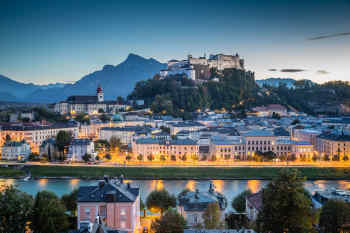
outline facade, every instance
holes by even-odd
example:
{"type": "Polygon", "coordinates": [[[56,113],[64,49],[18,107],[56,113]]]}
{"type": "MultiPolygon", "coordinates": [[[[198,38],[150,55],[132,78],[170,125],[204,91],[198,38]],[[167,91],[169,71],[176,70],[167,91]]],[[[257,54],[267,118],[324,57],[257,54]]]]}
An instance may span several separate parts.
{"type": "Polygon", "coordinates": [[[29,144],[24,141],[16,142],[18,141],[7,141],[9,142],[5,142],[1,149],[1,159],[4,160],[27,160],[30,154],[31,154],[31,150],[29,144]]]}
{"type": "Polygon", "coordinates": [[[94,159],[96,155],[94,148],[94,142],[89,139],[73,139],[68,149],[67,159],[71,161],[83,161],[82,157],[86,154],[90,154],[92,157],[94,159]]]}
{"type": "Polygon", "coordinates": [[[126,108],[126,105],[121,105],[114,101],[104,101],[104,94],[101,86],[98,86],[95,96],[72,96],[68,97],[66,101],[63,101],[55,104],[54,111],[63,115],[66,114],[70,114],[74,115],[80,113],[94,114],[98,114],[101,109],[104,112],[112,113],[126,108]]]}
{"type": "Polygon", "coordinates": [[[78,229],[89,224],[94,222],[97,216],[100,216],[107,227],[117,230],[129,232],[135,232],[140,229],[140,201],[139,188],[131,187],[130,183],[125,184],[122,178],[115,180],[111,180],[105,177],[105,181],[101,181],[95,186],[83,186],[79,188],[77,205],[78,211],[78,221],[77,225],[78,229]]]}
{"type": "Polygon", "coordinates": [[[323,157],[327,156],[331,161],[334,157],[338,156],[338,160],[343,160],[344,156],[347,156],[349,160],[350,152],[350,136],[348,135],[340,134],[342,135],[332,134],[327,134],[325,133],[318,136],[317,137],[316,144],[317,152],[318,150],[320,156],[323,157]]]}
{"type": "Polygon", "coordinates": [[[95,123],[91,122],[90,124],[82,124],[79,126],[78,137],[81,138],[88,138],[94,140],[99,138],[101,128],[108,127],[110,127],[114,124],[112,123],[95,123]]]}
{"type": "Polygon", "coordinates": [[[255,115],[259,116],[260,117],[270,117],[274,114],[277,114],[281,116],[287,116],[288,114],[287,108],[279,104],[269,104],[271,105],[263,106],[256,107],[252,109],[255,113],[255,115]]]}
{"type": "Polygon", "coordinates": [[[240,58],[239,54],[233,55],[215,54],[217,55],[210,55],[208,60],[205,56],[203,57],[195,58],[188,54],[188,59],[179,61],[177,60],[172,60],[168,61],[168,68],[160,71],[160,77],[164,78],[169,75],[173,75],[182,74],[186,75],[189,79],[193,80],[204,79],[208,79],[210,75],[210,69],[214,68],[220,71],[227,69],[232,69],[232,68],[240,70],[244,70],[244,60],[240,58]]]}
{"type": "Polygon", "coordinates": [[[178,132],[183,131],[190,131],[188,132],[198,131],[202,129],[206,128],[206,126],[198,122],[178,122],[180,123],[170,124],[169,126],[170,130],[170,134],[172,135],[176,135],[178,132]]]}
{"type": "Polygon", "coordinates": [[[134,137],[141,136],[146,136],[151,133],[151,128],[147,127],[135,126],[127,126],[123,127],[107,127],[101,128],[100,133],[100,137],[98,138],[109,141],[111,137],[115,137],[119,139],[121,143],[127,145],[131,144],[134,137]]]}
{"type": "MultiPolygon", "coordinates": [[[[177,209],[180,214],[185,218],[188,227],[194,227],[200,224],[203,224],[203,220],[202,216],[208,207],[209,204],[216,203],[219,205],[221,211],[225,210],[227,206],[227,201],[224,196],[220,193],[216,192],[213,184],[210,185],[208,192],[199,192],[199,190],[195,190],[194,192],[190,191],[186,191],[181,193],[178,198],[177,209]]],[[[224,218],[223,212],[221,218],[224,218]]]]}
{"type": "Polygon", "coordinates": [[[71,123],[65,124],[56,124],[49,126],[33,126],[35,125],[27,126],[3,126],[0,131],[0,145],[2,145],[5,141],[6,136],[9,135],[13,141],[20,141],[25,140],[30,146],[32,151],[39,154],[39,148],[42,143],[47,139],[54,137],[56,137],[57,133],[62,130],[63,131],[71,132],[73,138],[78,137],[78,129],[77,124],[71,123]]]}
{"type": "Polygon", "coordinates": [[[55,156],[54,155],[59,153],[55,138],[50,138],[48,139],[47,139],[41,144],[39,148],[39,152],[40,156],[42,156],[46,155],[50,161],[51,160],[54,159],[55,156]]]}
{"type": "Polygon", "coordinates": [[[159,140],[152,138],[140,138],[132,141],[132,151],[134,156],[142,156],[144,162],[147,160],[149,156],[153,156],[154,160],[160,160],[162,155],[166,160],[179,161],[184,160],[185,155],[185,160],[189,160],[192,158],[198,158],[199,154],[199,146],[196,141],[190,139],[186,139],[180,140],[182,139],[172,140],[159,140]]]}

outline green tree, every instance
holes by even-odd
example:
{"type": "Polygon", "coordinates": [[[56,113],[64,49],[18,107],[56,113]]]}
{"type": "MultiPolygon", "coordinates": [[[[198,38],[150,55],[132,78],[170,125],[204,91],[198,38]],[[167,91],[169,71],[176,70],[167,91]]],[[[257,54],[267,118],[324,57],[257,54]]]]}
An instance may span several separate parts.
{"type": "Polygon", "coordinates": [[[90,123],[90,118],[88,114],[84,113],[80,113],[75,116],[75,120],[81,123],[88,124],[90,123]]]}
{"type": "Polygon", "coordinates": [[[111,156],[108,152],[105,156],[105,159],[110,160],[111,160],[111,156]]]}
{"type": "Polygon", "coordinates": [[[228,229],[234,229],[249,228],[249,220],[246,215],[245,213],[231,213],[225,217],[225,221],[228,229]]]}
{"type": "Polygon", "coordinates": [[[322,232],[332,233],[336,233],[340,232],[341,226],[344,224],[349,224],[350,222],[350,205],[342,200],[331,199],[326,202],[323,206],[321,212],[319,223],[322,232]]]}
{"type": "Polygon", "coordinates": [[[61,153],[61,160],[63,160],[63,154],[68,145],[71,143],[72,139],[72,133],[70,132],[65,131],[61,130],[62,131],[59,131],[56,137],[56,144],[58,149],[61,153]]]}
{"type": "Polygon", "coordinates": [[[120,148],[121,147],[121,143],[120,139],[114,136],[113,135],[110,139],[109,143],[112,150],[115,151],[115,150],[120,148]]]}
{"type": "Polygon", "coordinates": [[[42,191],[37,193],[34,203],[30,228],[36,233],[61,232],[67,231],[69,226],[68,219],[65,213],[66,210],[64,206],[57,196],[53,193],[48,191],[42,191]]]}
{"type": "Polygon", "coordinates": [[[246,190],[242,192],[237,196],[233,199],[232,204],[232,208],[233,208],[238,212],[245,212],[246,206],[246,198],[247,196],[252,194],[253,193],[249,190],[246,190]]]}
{"type": "Polygon", "coordinates": [[[141,161],[143,160],[143,155],[141,154],[140,153],[137,157],[138,160],[141,161]]]}
{"type": "Polygon", "coordinates": [[[279,177],[269,183],[262,193],[263,197],[263,207],[258,217],[257,223],[262,226],[262,232],[280,233],[283,232],[287,233],[290,232],[308,233],[313,232],[313,227],[312,225],[314,217],[311,205],[312,204],[310,196],[304,188],[303,183],[306,178],[301,177],[299,171],[295,169],[282,169],[280,172],[279,177]]]}
{"type": "Polygon", "coordinates": [[[12,186],[4,186],[0,188],[1,192],[0,193],[0,232],[13,233],[22,233],[26,232],[25,230],[27,222],[30,221],[32,207],[33,205],[33,200],[31,196],[27,194],[20,191],[12,186]]]}
{"type": "Polygon", "coordinates": [[[150,153],[147,157],[147,158],[149,161],[153,161],[154,160],[154,156],[151,154],[150,153]]]}
{"type": "Polygon", "coordinates": [[[130,161],[132,157],[129,155],[128,155],[124,158],[128,161],[130,161]]]}
{"type": "Polygon", "coordinates": [[[344,161],[348,161],[349,159],[347,155],[344,155],[343,160],[344,161]]]}
{"type": "Polygon", "coordinates": [[[63,195],[61,198],[61,200],[65,207],[69,212],[70,210],[72,214],[75,214],[77,210],[77,205],[78,189],[74,189],[71,193],[63,195]]]}
{"type": "Polygon", "coordinates": [[[86,153],[83,157],[82,155],[82,159],[86,162],[89,162],[90,161],[92,157],[91,158],[91,154],[86,153]]]}
{"type": "Polygon", "coordinates": [[[5,138],[6,143],[7,142],[11,141],[11,136],[7,134],[5,138]]]}
{"type": "Polygon", "coordinates": [[[186,225],[186,222],[184,218],[178,213],[174,210],[168,210],[164,215],[152,222],[151,227],[152,232],[157,233],[183,233],[186,225]]]}
{"type": "Polygon", "coordinates": [[[219,205],[215,202],[216,203],[209,203],[207,208],[204,212],[202,216],[205,228],[206,229],[219,229],[223,228],[223,224],[221,221],[221,213],[219,205]]]}
{"type": "Polygon", "coordinates": [[[166,158],[165,155],[161,155],[160,158],[160,160],[164,162],[165,160],[166,162],[166,158]]]}
{"type": "Polygon", "coordinates": [[[30,153],[29,157],[28,158],[29,161],[38,161],[40,157],[41,156],[37,153],[30,153]]]}
{"type": "Polygon", "coordinates": [[[151,192],[147,198],[146,202],[147,208],[151,211],[156,212],[160,212],[162,216],[164,212],[164,211],[168,210],[171,207],[176,207],[176,200],[175,196],[171,195],[170,195],[168,191],[164,189],[160,190],[155,190],[151,192]]]}

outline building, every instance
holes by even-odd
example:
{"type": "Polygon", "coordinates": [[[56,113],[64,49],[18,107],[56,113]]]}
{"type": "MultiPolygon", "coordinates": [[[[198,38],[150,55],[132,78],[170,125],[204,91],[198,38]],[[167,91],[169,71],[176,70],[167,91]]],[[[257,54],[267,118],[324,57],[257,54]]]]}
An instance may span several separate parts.
{"type": "Polygon", "coordinates": [[[32,151],[39,154],[39,148],[42,143],[46,140],[50,138],[55,137],[59,131],[63,131],[70,132],[75,139],[78,135],[78,128],[77,124],[73,123],[58,123],[48,126],[23,125],[19,126],[5,126],[1,127],[0,134],[0,145],[5,144],[5,139],[7,135],[14,141],[20,141],[25,140],[30,146],[32,151]]]}
{"type": "Polygon", "coordinates": [[[135,157],[141,156],[143,161],[146,161],[151,155],[154,160],[160,160],[163,155],[165,160],[179,161],[183,160],[198,159],[199,155],[199,146],[197,142],[193,140],[189,139],[162,140],[158,140],[153,138],[140,138],[132,141],[132,152],[135,157]]]}
{"type": "Polygon", "coordinates": [[[68,97],[66,101],[63,101],[55,104],[54,111],[63,115],[66,114],[70,114],[74,115],[79,113],[96,114],[101,112],[114,113],[120,110],[125,110],[127,106],[119,104],[117,101],[104,101],[104,94],[101,86],[99,85],[96,91],[96,96],[72,96],[68,97]]]}
{"type": "Polygon", "coordinates": [[[56,143],[56,139],[54,138],[48,138],[50,139],[46,139],[40,146],[39,149],[39,153],[41,157],[43,156],[47,156],[47,157],[50,161],[55,159],[55,155],[58,155],[59,151],[57,146],[56,143]]]}
{"type": "Polygon", "coordinates": [[[9,141],[5,142],[3,146],[1,148],[1,159],[4,160],[27,160],[30,154],[31,154],[31,150],[29,144],[27,143],[24,140],[19,142],[15,141],[9,141]]]}
{"type": "MultiPolygon", "coordinates": [[[[188,227],[194,227],[200,225],[198,224],[203,224],[203,220],[202,216],[208,207],[209,204],[216,203],[219,205],[221,211],[225,210],[227,206],[227,201],[225,197],[220,193],[215,191],[215,188],[213,184],[210,184],[208,192],[200,192],[197,188],[194,192],[190,191],[185,191],[181,193],[178,198],[177,209],[180,214],[185,218],[188,227]]],[[[221,218],[224,218],[223,212],[221,218]]]]}
{"type": "Polygon", "coordinates": [[[320,156],[324,158],[326,155],[332,161],[334,157],[338,157],[338,160],[343,160],[346,155],[349,160],[350,152],[350,135],[340,134],[324,133],[317,136],[316,143],[316,148],[320,156]]]}
{"type": "Polygon", "coordinates": [[[261,190],[260,192],[246,196],[246,208],[247,216],[250,221],[256,221],[260,211],[262,210],[263,206],[263,194],[261,190]]]}
{"type": "Polygon", "coordinates": [[[73,139],[69,146],[68,150],[67,159],[71,161],[83,161],[83,159],[82,157],[87,154],[91,155],[92,159],[95,159],[96,154],[95,151],[94,147],[94,143],[92,140],[88,139],[73,139]]]}
{"type": "Polygon", "coordinates": [[[176,135],[178,132],[183,131],[190,131],[188,132],[198,131],[202,129],[206,128],[206,126],[198,122],[180,122],[173,124],[169,124],[170,132],[171,135],[176,135]]]}
{"type": "Polygon", "coordinates": [[[244,60],[240,58],[239,54],[233,55],[215,54],[217,55],[210,55],[208,60],[205,56],[197,58],[192,57],[192,55],[188,55],[188,59],[179,61],[175,59],[168,61],[168,65],[167,69],[160,70],[160,76],[163,78],[170,75],[175,75],[182,74],[186,75],[188,79],[194,80],[205,79],[209,79],[210,75],[210,69],[216,69],[219,71],[226,69],[233,69],[244,70],[244,60]]]}
{"type": "Polygon", "coordinates": [[[287,116],[288,114],[287,108],[279,104],[269,104],[271,105],[254,107],[252,110],[255,114],[256,116],[263,117],[270,117],[274,115],[275,114],[277,114],[281,116],[287,116]]]}
{"type": "Polygon", "coordinates": [[[131,144],[134,137],[143,136],[147,136],[151,134],[153,130],[149,127],[135,126],[126,126],[124,127],[104,127],[100,129],[100,135],[99,139],[110,141],[111,137],[115,137],[119,139],[122,144],[129,145],[131,144]]]}
{"type": "Polygon", "coordinates": [[[135,188],[130,185],[130,183],[124,183],[122,177],[116,180],[105,177],[104,180],[93,186],[83,186],[79,188],[77,203],[78,214],[77,221],[77,225],[78,229],[86,226],[94,222],[97,216],[100,216],[107,227],[117,230],[129,232],[135,232],[140,229],[140,199],[139,188],[135,188]]]}

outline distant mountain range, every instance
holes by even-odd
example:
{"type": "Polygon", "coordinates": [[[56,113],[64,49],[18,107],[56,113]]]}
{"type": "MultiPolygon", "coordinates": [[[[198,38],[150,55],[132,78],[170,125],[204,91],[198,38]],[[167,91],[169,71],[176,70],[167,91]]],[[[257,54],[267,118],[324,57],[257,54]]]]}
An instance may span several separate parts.
{"type": "Polygon", "coordinates": [[[94,72],[83,77],[78,81],[73,84],[66,84],[60,83],[44,85],[27,84],[15,81],[7,77],[0,75],[0,101],[36,102],[37,103],[51,103],[64,100],[69,96],[74,95],[94,95],[97,87],[100,83],[104,91],[106,100],[116,99],[117,96],[127,96],[133,89],[136,82],[150,78],[151,78],[162,69],[166,68],[166,64],[161,63],[152,58],[148,59],[135,54],[129,54],[126,60],[116,66],[110,65],[106,65],[100,70],[94,72]]]}

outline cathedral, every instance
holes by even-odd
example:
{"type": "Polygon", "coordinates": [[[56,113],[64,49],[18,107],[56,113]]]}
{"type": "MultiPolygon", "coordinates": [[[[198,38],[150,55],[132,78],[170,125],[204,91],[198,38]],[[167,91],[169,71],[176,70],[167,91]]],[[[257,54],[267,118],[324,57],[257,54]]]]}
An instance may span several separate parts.
{"type": "Polygon", "coordinates": [[[104,94],[101,85],[99,85],[96,91],[96,96],[72,96],[68,97],[66,101],[62,101],[58,103],[56,103],[54,107],[54,111],[63,115],[66,114],[73,114],[71,115],[82,113],[93,114],[97,114],[101,112],[108,113],[115,113],[115,112],[125,108],[127,106],[118,104],[116,101],[104,101],[104,94]]]}

